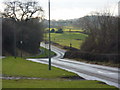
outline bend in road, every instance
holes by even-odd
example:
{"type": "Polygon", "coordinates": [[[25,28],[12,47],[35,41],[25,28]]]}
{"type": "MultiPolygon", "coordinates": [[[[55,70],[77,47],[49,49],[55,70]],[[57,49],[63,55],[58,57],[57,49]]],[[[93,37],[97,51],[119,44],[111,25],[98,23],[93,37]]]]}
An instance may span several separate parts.
{"type": "MultiPolygon", "coordinates": [[[[64,69],[68,71],[73,72],[84,78],[88,80],[97,80],[102,81],[110,85],[112,85],[120,88],[119,85],[120,85],[118,79],[119,79],[119,75],[118,75],[120,72],[119,68],[116,68],[104,66],[99,65],[89,64],[85,63],[72,60],[68,59],[60,59],[63,58],[64,54],[66,51],[57,47],[53,46],[51,46],[51,50],[55,52],[58,55],[56,56],[51,59],[52,63],[52,66],[58,67],[59,68],[64,69]]],[[[40,63],[47,64],[48,64],[48,59],[26,59],[29,60],[40,63]]],[[[48,48],[48,44],[46,44],[42,43],[41,46],[43,47],[48,48]]]]}

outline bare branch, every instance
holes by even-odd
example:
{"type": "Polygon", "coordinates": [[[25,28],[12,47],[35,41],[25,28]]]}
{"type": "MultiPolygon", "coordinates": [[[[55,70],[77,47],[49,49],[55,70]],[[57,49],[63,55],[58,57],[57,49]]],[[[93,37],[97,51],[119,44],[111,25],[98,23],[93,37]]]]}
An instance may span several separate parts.
{"type": "Polygon", "coordinates": [[[13,18],[18,21],[19,20],[25,20],[35,17],[43,17],[43,9],[37,4],[39,3],[34,1],[33,3],[32,1],[23,3],[24,2],[14,1],[12,2],[5,2],[6,8],[5,7],[3,16],[5,17],[9,17],[13,18]],[[39,14],[37,16],[37,13],[41,13],[39,14]]]}

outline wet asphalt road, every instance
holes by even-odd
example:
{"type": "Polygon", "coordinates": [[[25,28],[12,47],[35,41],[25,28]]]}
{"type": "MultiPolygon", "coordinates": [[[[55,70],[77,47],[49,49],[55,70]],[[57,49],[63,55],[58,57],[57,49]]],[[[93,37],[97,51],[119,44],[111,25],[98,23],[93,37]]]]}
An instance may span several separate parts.
{"type": "MultiPolygon", "coordinates": [[[[68,71],[73,72],[84,78],[88,80],[97,80],[102,81],[110,85],[112,85],[120,88],[119,77],[120,79],[119,73],[120,75],[120,70],[119,68],[115,68],[106,66],[97,65],[93,64],[89,64],[81,62],[75,61],[76,60],[67,59],[63,59],[64,54],[66,51],[54,46],[51,46],[51,50],[55,52],[58,55],[56,56],[51,59],[52,63],[52,66],[54,66],[68,71]]],[[[42,59],[26,59],[29,60],[40,63],[47,64],[48,64],[48,59],[46,58],[42,59]]],[[[47,48],[48,48],[48,44],[46,44],[42,43],[41,46],[47,48]]]]}

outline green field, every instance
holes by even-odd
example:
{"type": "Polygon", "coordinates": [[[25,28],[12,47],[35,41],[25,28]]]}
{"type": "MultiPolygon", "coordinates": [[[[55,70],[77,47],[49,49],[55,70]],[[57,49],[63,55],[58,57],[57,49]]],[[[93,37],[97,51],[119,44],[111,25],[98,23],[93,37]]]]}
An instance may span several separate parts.
{"type": "Polygon", "coordinates": [[[2,60],[3,75],[10,76],[19,77],[17,76],[22,77],[39,77],[43,79],[44,80],[39,79],[41,80],[26,79],[12,80],[6,80],[4,79],[2,84],[3,86],[3,88],[115,88],[115,87],[107,85],[103,83],[98,81],[84,80],[70,80],[62,78],[60,77],[66,77],[75,76],[79,76],[75,74],[70,72],[68,72],[54,67],[53,66],[51,71],[48,70],[48,65],[46,65],[29,61],[28,61],[24,59],[16,57],[18,58],[16,59],[12,57],[7,57],[2,60]]]}
{"type": "Polygon", "coordinates": [[[63,32],[65,33],[51,33],[51,41],[59,44],[63,46],[70,46],[70,43],[72,43],[72,47],[79,49],[80,49],[80,46],[83,42],[87,36],[86,34],[73,32],[72,33],[68,32],[63,32]]]}
{"type": "Polygon", "coordinates": [[[66,28],[64,29],[63,30],[63,31],[67,31],[68,33],[68,31],[75,32],[83,32],[83,30],[78,29],[74,29],[66,28]]]}

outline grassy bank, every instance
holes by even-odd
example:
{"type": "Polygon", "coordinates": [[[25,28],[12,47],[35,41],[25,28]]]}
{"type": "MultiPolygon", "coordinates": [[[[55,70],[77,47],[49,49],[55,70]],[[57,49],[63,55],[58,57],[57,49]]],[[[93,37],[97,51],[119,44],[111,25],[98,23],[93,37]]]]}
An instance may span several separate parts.
{"type": "MultiPolygon", "coordinates": [[[[40,46],[41,53],[35,56],[28,57],[31,58],[48,58],[49,56],[49,50],[45,48],[41,47],[40,46]]],[[[55,54],[52,50],[50,53],[51,57],[56,55],[56,52],[55,54]]]]}
{"type": "Polygon", "coordinates": [[[3,67],[2,65],[3,69],[3,75],[11,76],[28,77],[38,77],[43,78],[43,80],[39,79],[41,80],[24,79],[14,80],[3,80],[3,88],[115,88],[115,87],[107,85],[103,83],[98,81],[84,80],[71,80],[63,78],[60,77],[68,77],[77,76],[76,74],[62,70],[54,67],[53,66],[51,71],[48,70],[48,65],[46,65],[29,61],[19,58],[16,59],[12,57],[7,57],[2,60],[3,62],[2,61],[3,67]]]}
{"type": "MultiPolygon", "coordinates": [[[[117,67],[119,67],[120,69],[120,64],[119,63],[115,63],[108,61],[110,62],[103,61],[105,62],[102,62],[94,60],[93,61],[81,59],[75,58],[74,60],[83,62],[91,64],[94,64],[106,66],[117,67]]],[[[72,60],[73,60],[73,59],[72,58],[72,60]]]]}

